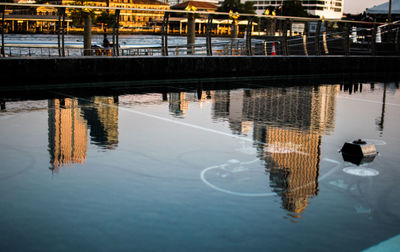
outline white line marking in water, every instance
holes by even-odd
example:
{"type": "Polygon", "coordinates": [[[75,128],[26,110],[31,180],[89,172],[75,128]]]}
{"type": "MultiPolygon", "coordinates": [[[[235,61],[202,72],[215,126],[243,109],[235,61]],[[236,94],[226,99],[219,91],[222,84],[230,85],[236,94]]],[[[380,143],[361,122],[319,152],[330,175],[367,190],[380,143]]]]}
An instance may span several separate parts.
{"type": "MultiPolygon", "coordinates": [[[[376,101],[364,99],[356,98],[347,97],[339,96],[339,98],[350,100],[357,101],[366,102],[371,103],[382,104],[382,101],[376,101]]],[[[396,106],[400,107],[400,104],[392,103],[386,103],[388,102],[384,103],[387,105],[396,106]]]]}
{"type": "MultiPolygon", "coordinates": [[[[275,196],[278,194],[276,193],[246,193],[236,192],[221,188],[208,182],[206,178],[205,177],[205,173],[210,170],[220,168],[225,169],[223,168],[227,165],[225,164],[221,164],[223,165],[217,165],[206,168],[205,169],[201,171],[200,176],[201,180],[208,186],[218,191],[237,196],[246,197],[268,197],[275,196]]],[[[324,160],[335,164],[337,165],[332,168],[325,174],[318,179],[318,182],[320,182],[329,176],[333,173],[339,168],[340,164],[338,161],[326,158],[322,159],[324,160]]],[[[313,182],[298,187],[291,190],[289,191],[295,191],[307,186],[308,186],[315,183],[313,182]]],[[[249,164],[254,162],[255,161],[252,161],[248,162],[242,162],[242,164],[249,164]]]]}
{"type": "MultiPolygon", "coordinates": [[[[124,111],[143,116],[150,118],[156,119],[172,123],[197,129],[204,131],[213,133],[230,137],[242,140],[253,143],[253,140],[245,137],[243,136],[235,135],[221,131],[208,128],[188,123],[156,115],[138,111],[133,109],[124,107],[120,105],[116,105],[103,103],[101,102],[97,102],[97,104],[100,104],[104,106],[114,107],[124,111]]],[[[93,102],[93,101],[84,98],[76,97],[66,94],[57,92],[57,94],[60,94],[68,97],[86,101],[93,102]]]]}
{"type": "Polygon", "coordinates": [[[221,131],[208,128],[192,124],[179,121],[155,115],[131,109],[122,107],[120,107],[120,109],[128,112],[144,116],[151,118],[157,119],[168,122],[197,129],[217,134],[227,136],[246,141],[251,142],[254,140],[247,138],[237,135],[235,135],[221,131]]]}

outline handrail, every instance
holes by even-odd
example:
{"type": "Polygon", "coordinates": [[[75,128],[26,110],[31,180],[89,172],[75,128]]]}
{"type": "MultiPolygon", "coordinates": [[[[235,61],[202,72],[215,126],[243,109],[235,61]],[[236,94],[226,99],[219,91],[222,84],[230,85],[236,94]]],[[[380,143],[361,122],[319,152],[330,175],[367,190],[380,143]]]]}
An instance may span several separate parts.
{"type": "MultiPolygon", "coordinates": [[[[231,13],[223,12],[218,12],[196,11],[179,10],[165,9],[155,9],[137,8],[115,7],[94,6],[88,5],[67,5],[45,4],[39,4],[17,3],[0,3],[0,6],[13,6],[36,7],[41,7],[62,8],[85,9],[113,10],[126,10],[137,11],[156,12],[181,13],[188,13],[206,15],[222,15],[229,16],[231,13]]],[[[265,18],[270,19],[283,20],[304,21],[315,21],[315,22],[319,21],[336,22],[349,23],[369,25],[374,25],[372,24],[381,25],[400,25],[400,23],[396,22],[391,23],[377,22],[357,21],[337,19],[323,18],[325,19],[317,18],[304,17],[284,16],[275,16],[255,14],[240,13],[239,15],[243,17],[248,17],[265,18]]]]}
{"type": "MultiPolygon", "coordinates": [[[[263,50],[267,56],[267,43],[270,43],[272,37],[278,37],[279,49],[282,55],[290,55],[288,47],[299,46],[303,50],[305,55],[309,55],[309,51],[316,55],[320,55],[323,46],[325,54],[329,54],[327,42],[343,40],[342,46],[338,46],[340,43],[333,44],[334,53],[344,53],[344,55],[349,55],[351,48],[350,38],[355,39],[354,35],[350,33],[351,23],[354,26],[364,26],[351,30],[356,32],[365,31],[371,31],[370,34],[362,34],[358,37],[363,43],[356,43],[357,50],[361,49],[369,51],[374,56],[376,52],[376,43],[380,43],[381,35],[387,31],[381,31],[381,27],[393,27],[392,31],[397,31],[395,35],[384,39],[395,38],[391,43],[395,46],[396,53],[400,53],[399,34],[400,21],[389,23],[358,21],[334,19],[326,19],[302,17],[260,15],[254,14],[239,14],[243,17],[248,17],[249,22],[258,22],[259,32],[261,32],[260,27],[264,26],[260,20],[269,21],[274,21],[275,25],[265,25],[272,30],[264,29],[261,37],[265,40],[258,44],[263,44],[263,50]],[[304,28],[296,28],[297,37],[288,36],[288,24],[297,23],[304,23],[304,28]],[[331,25],[325,25],[326,31],[322,32],[321,27],[324,22],[331,25]],[[316,22],[317,27],[311,31],[311,23],[316,22]],[[342,25],[337,26],[335,22],[342,22],[342,25]],[[280,24],[275,21],[282,21],[280,24]],[[334,38],[332,36],[341,35],[334,38]],[[360,48],[360,44],[365,47],[360,48]],[[258,21],[254,19],[258,17],[258,21]],[[312,38],[313,42],[309,41],[312,38]]],[[[208,18],[207,29],[211,28],[212,21],[215,16],[226,16],[225,20],[230,18],[231,13],[219,12],[194,11],[180,10],[170,10],[167,6],[163,9],[132,8],[120,7],[111,7],[84,5],[29,4],[9,3],[0,3],[3,15],[5,7],[43,7],[60,9],[64,12],[58,13],[59,17],[58,22],[64,22],[66,8],[75,9],[114,10],[117,14],[122,10],[146,12],[154,12],[160,15],[164,12],[163,28],[166,23],[168,27],[168,18],[170,13],[191,14],[201,14],[195,19],[204,19],[208,18]]],[[[208,44],[204,45],[188,43],[184,45],[169,45],[163,42],[161,46],[153,47],[161,49],[160,53],[164,56],[168,56],[168,49],[172,48],[176,48],[176,53],[179,53],[178,48],[187,48],[187,54],[193,54],[189,51],[197,47],[207,47],[207,55],[212,56],[212,47],[210,48],[212,34],[208,31],[207,38],[208,44]]],[[[118,46],[119,25],[118,24],[118,15],[114,16],[113,35],[113,55],[119,56],[119,50],[135,50],[140,48],[122,46],[118,46]],[[114,44],[114,34],[117,38],[114,44]]],[[[243,52],[247,50],[246,55],[253,55],[254,48],[251,46],[256,44],[251,41],[252,32],[249,31],[254,27],[248,25],[245,35],[247,35],[243,48],[239,50],[243,52]]],[[[60,44],[60,30],[62,33],[62,39],[64,39],[64,25],[58,24],[58,47],[48,46],[48,48],[58,48],[59,52],[59,56],[64,56],[64,48],[72,49],[69,45],[60,44]]],[[[23,47],[23,45],[13,46],[5,42],[2,36],[2,54],[5,58],[4,47],[23,47]]],[[[233,48],[234,39],[231,39],[230,48],[224,49],[231,54],[233,50],[239,51],[233,48]]],[[[168,40],[168,28],[167,30],[161,31],[162,39],[168,40]]],[[[211,44],[216,47],[230,43],[214,43],[211,44]]],[[[90,45],[85,45],[84,52],[91,50],[90,45]]],[[[146,46],[147,50],[151,50],[151,46],[146,46]]],[[[29,46],[26,48],[33,48],[37,46],[29,46]]],[[[81,48],[81,45],[74,48],[81,48]]],[[[239,42],[234,45],[239,46],[239,42]]],[[[380,48],[383,44],[378,44],[380,48]]],[[[7,19],[6,15],[3,19],[7,19]]],[[[201,49],[201,53],[205,50],[201,49]]],[[[273,48],[268,47],[268,50],[273,48]]]]}

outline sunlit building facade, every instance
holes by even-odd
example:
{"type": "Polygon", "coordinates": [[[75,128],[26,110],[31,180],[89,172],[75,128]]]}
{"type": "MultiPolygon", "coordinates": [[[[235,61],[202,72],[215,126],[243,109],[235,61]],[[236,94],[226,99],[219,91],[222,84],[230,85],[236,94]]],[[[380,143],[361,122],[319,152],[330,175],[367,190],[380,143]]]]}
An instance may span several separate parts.
{"type": "MultiPolygon", "coordinates": [[[[343,14],[343,8],[344,0],[318,0],[314,1],[306,0],[297,0],[301,2],[304,8],[309,14],[327,18],[333,18],[338,19],[342,18],[343,14]]],[[[245,0],[250,1],[254,3],[254,7],[257,14],[263,14],[267,8],[272,6],[276,9],[282,6],[284,2],[290,0],[245,0]]]]}

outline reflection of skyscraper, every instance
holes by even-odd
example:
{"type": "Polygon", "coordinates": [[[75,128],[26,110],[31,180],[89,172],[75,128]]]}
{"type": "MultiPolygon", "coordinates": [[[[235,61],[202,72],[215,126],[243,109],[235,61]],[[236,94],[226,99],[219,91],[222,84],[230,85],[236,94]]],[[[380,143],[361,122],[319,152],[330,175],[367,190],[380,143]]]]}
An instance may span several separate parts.
{"type": "Polygon", "coordinates": [[[252,124],[250,121],[243,121],[243,114],[244,90],[232,90],[230,91],[216,91],[214,95],[214,102],[213,106],[214,118],[221,118],[225,120],[228,120],[230,128],[234,134],[245,134],[249,131],[252,124]]]}
{"type": "Polygon", "coordinates": [[[78,101],[74,99],[65,98],[67,99],[56,99],[48,101],[48,121],[49,143],[49,148],[51,169],[58,170],[58,168],[67,164],[78,163],[82,163],[86,160],[87,142],[87,127],[85,122],[81,115],[81,111],[78,105],[78,101]]]}
{"type": "Polygon", "coordinates": [[[114,97],[99,97],[101,96],[92,98],[90,102],[80,100],[79,103],[81,105],[84,117],[87,121],[90,131],[91,140],[96,144],[105,148],[112,149],[116,147],[118,143],[118,107],[114,104],[118,103],[114,97]]]}
{"type": "Polygon", "coordinates": [[[321,136],[317,133],[313,131],[292,129],[286,129],[275,127],[267,127],[267,139],[266,143],[268,143],[264,149],[264,159],[266,162],[266,166],[270,173],[271,185],[282,199],[283,207],[288,210],[293,212],[300,213],[305,209],[308,203],[307,199],[317,195],[318,191],[318,185],[320,146],[321,136]]]}
{"type": "Polygon", "coordinates": [[[188,109],[188,101],[184,98],[186,98],[186,94],[183,92],[179,92],[181,93],[169,93],[169,111],[175,115],[176,116],[184,116],[186,113],[188,109]]]}
{"type": "Polygon", "coordinates": [[[333,129],[334,125],[335,102],[338,86],[322,86],[317,87],[268,88],[238,91],[234,94],[227,92],[220,91],[218,99],[215,97],[214,114],[220,117],[228,118],[233,132],[238,133],[244,122],[253,122],[253,137],[257,144],[259,157],[265,161],[266,168],[270,175],[271,186],[276,193],[281,196],[283,207],[292,212],[300,213],[308,206],[308,198],[318,195],[318,182],[320,155],[320,145],[322,133],[333,129]]]}
{"type": "Polygon", "coordinates": [[[222,90],[218,90],[214,92],[213,101],[213,107],[212,109],[213,113],[213,117],[214,119],[223,118],[227,118],[229,114],[230,91],[222,90]]]}

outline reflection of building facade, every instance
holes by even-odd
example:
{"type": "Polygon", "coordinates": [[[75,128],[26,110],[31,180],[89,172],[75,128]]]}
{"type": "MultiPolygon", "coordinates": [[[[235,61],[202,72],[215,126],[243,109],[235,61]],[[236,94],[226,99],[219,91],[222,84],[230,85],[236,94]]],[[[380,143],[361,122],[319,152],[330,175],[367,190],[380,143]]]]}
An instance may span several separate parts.
{"type": "Polygon", "coordinates": [[[59,99],[49,100],[48,104],[49,108],[48,113],[48,122],[49,144],[50,159],[51,169],[57,171],[59,167],[69,164],[78,163],[82,163],[86,160],[87,142],[87,126],[85,121],[81,115],[81,110],[78,105],[78,101],[75,99],[70,99],[59,99]]]}
{"type": "Polygon", "coordinates": [[[320,149],[321,135],[314,131],[310,130],[285,129],[276,127],[268,127],[266,135],[266,146],[263,153],[266,166],[270,173],[271,187],[281,196],[283,207],[288,210],[293,212],[300,213],[307,207],[309,197],[317,196],[318,192],[318,182],[320,154],[320,149]]]}
{"type": "Polygon", "coordinates": [[[88,128],[90,128],[90,133],[91,139],[95,144],[108,149],[112,149],[116,147],[118,143],[118,107],[114,105],[117,101],[112,97],[94,97],[91,102],[84,102],[80,100],[70,98],[49,100],[48,105],[48,120],[49,148],[51,169],[56,171],[61,167],[66,165],[79,164],[84,163],[86,158],[87,146],[88,128]]]}
{"type": "MultiPolygon", "coordinates": [[[[337,90],[337,86],[323,86],[318,88],[308,87],[299,87],[287,89],[270,89],[258,90],[255,95],[256,99],[245,103],[249,119],[256,119],[254,139],[263,143],[261,156],[265,160],[266,168],[270,173],[271,187],[281,196],[283,207],[291,212],[300,213],[307,207],[308,198],[318,195],[318,182],[320,155],[320,143],[323,132],[332,130],[334,126],[334,117],[335,101],[337,90]]],[[[249,98],[253,97],[250,90],[249,98]]]]}
{"type": "Polygon", "coordinates": [[[116,104],[117,102],[116,98],[112,97],[93,97],[90,102],[83,101],[79,101],[79,103],[82,107],[84,117],[87,121],[90,131],[91,140],[97,145],[101,146],[108,149],[114,149],[118,144],[118,108],[116,104]]]}
{"type": "Polygon", "coordinates": [[[169,111],[174,115],[179,117],[180,116],[185,116],[189,108],[189,102],[198,102],[200,107],[201,108],[202,108],[204,104],[212,102],[212,97],[214,97],[214,95],[215,91],[204,91],[200,90],[196,93],[198,94],[193,93],[179,92],[172,92],[168,93],[168,99],[166,95],[165,101],[166,100],[168,100],[169,106],[169,111]]]}
{"type": "Polygon", "coordinates": [[[322,86],[316,87],[269,88],[249,90],[227,91],[216,91],[214,98],[213,117],[228,119],[232,130],[236,134],[243,134],[243,125],[253,124],[253,137],[257,144],[260,158],[264,160],[266,168],[270,175],[270,185],[277,194],[281,196],[283,207],[291,212],[300,213],[307,207],[308,198],[318,195],[318,183],[321,137],[324,132],[329,132],[334,128],[335,102],[338,86],[322,86]]]}
{"type": "Polygon", "coordinates": [[[188,109],[189,102],[186,99],[186,93],[184,92],[181,92],[177,93],[169,93],[169,100],[168,98],[169,104],[169,111],[176,116],[184,116],[186,113],[188,109]]]}

